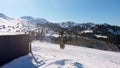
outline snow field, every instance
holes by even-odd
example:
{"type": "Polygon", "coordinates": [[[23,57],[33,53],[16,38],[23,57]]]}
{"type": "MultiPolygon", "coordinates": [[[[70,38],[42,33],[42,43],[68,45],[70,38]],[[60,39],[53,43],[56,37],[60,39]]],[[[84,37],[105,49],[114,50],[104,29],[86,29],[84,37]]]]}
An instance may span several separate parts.
{"type": "Polygon", "coordinates": [[[32,50],[33,54],[29,54],[25,56],[19,58],[3,66],[2,68],[120,68],[120,53],[117,52],[105,51],[94,49],[87,48],[83,47],[74,46],[70,45],[66,45],[65,49],[61,49],[59,48],[59,44],[54,44],[46,42],[35,41],[33,42],[32,43],[32,50]]]}

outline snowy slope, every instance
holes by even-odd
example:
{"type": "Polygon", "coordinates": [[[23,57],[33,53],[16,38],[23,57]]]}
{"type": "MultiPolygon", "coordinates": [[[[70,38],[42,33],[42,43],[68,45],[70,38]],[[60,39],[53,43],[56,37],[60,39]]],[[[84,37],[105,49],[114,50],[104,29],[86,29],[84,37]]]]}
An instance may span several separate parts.
{"type": "Polygon", "coordinates": [[[33,55],[30,54],[19,58],[3,66],[2,68],[120,68],[120,53],[115,52],[105,51],[93,49],[82,47],[67,45],[66,44],[66,48],[62,50],[60,49],[58,44],[53,44],[45,42],[34,41],[32,44],[32,47],[33,55]]]}
{"type": "Polygon", "coordinates": [[[1,13],[0,12],[0,17],[1,17],[8,20],[10,19],[14,19],[12,18],[11,18],[1,13]]]}
{"type": "Polygon", "coordinates": [[[19,18],[20,19],[11,18],[1,13],[0,14],[0,33],[2,33],[6,32],[4,33],[9,32],[24,32],[28,30],[28,28],[29,26],[29,30],[31,28],[34,28],[34,25],[30,22],[26,20],[19,18]]]}
{"type": "Polygon", "coordinates": [[[33,23],[33,24],[37,24],[37,23],[41,24],[48,23],[48,21],[42,18],[36,18],[29,16],[24,16],[20,18],[23,19],[24,19],[29,21],[33,23]]]}
{"type": "Polygon", "coordinates": [[[15,31],[23,32],[23,30],[27,30],[28,28],[28,26],[35,26],[33,25],[29,22],[25,20],[21,19],[8,20],[0,18],[0,25],[1,27],[0,32],[17,32],[15,31]],[[3,29],[3,27],[4,27],[4,28],[3,29]]]}

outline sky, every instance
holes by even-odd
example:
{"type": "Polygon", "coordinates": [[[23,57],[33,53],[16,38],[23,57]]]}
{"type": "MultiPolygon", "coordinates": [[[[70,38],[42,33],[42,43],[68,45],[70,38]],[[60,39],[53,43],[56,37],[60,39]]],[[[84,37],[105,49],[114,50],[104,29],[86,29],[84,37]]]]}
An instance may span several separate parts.
{"type": "Polygon", "coordinates": [[[119,25],[120,27],[120,0],[0,0],[0,13],[2,13],[6,15],[11,17],[16,18],[23,16],[31,16],[40,18],[44,18],[49,21],[51,22],[58,23],[66,21],[72,21],[78,23],[83,23],[90,22],[102,24],[102,23],[106,23],[114,25],[119,25]]]}

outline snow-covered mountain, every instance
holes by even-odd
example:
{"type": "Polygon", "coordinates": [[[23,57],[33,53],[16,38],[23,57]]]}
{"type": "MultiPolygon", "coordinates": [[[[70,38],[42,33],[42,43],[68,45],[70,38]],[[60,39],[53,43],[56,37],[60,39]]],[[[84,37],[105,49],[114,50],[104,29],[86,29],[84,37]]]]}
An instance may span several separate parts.
{"type": "Polygon", "coordinates": [[[13,26],[15,27],[16,26],[22,26],[20,25],[21,23],[23,27],[26,26],[30,26],[31,23],[31,25],[33,24],[39,26],[38,28],[40,27],[45,28],[43,27],[48,28],[52,30],[56,30],[56,28],[58,32],[59,30],[60,32],[61,28],[70,29],[74,31],[76,31],[80,33],[85,33],[85,32],[90,30],[92,32],[95,34],[104,34],[104,32],[114,34],[120,34],[120,27],[118,26],[114,26],[107,24],[95,24],[90,22],[86,23],[77,23],[69,21],[68,22],[56,23],[48,23],[50,22],[42,18],[36,18],[29,16],[24,16],[17,19],[9,17],[1,13],[0,14],[0,29],[4,28],[4,26],[8,26],[6,27],[10,26],[14,27],[13,26]],[[36,24],[38,23],[39,25],[36,24]],[[103,29],[104,27],[104,31],[103,29]]]}
{"type": "Polygon", "coordinates": [[[20,18],[15,19],[17,18],[12,18],[5,15],[1,13],[0,14],[0,32],[24,32],[29,30],[27,29],[31,30],[30,29],[34,30],[35,28],[36,30],[35,25],[40,24],[50,23],[48,21],[42,18],[36,18],[29,16],[24,16],[20,18]]]}
{"type": "Polygon", "coordinates": [[[28,30],[29,27],[29,29],[34,26],[32,23],[26,20],[18,18],[19,19],[11,18],[1,13],[0,14],[0,32],[24,32],[28,30]]]}
{"type": "Polygon", "coordinates": [[[110,43],[114,44],[118,46],[120,45],[120,41],[119,43],[120,37],[120,27],[118,26],[111,25],[104,23],[106,24],[95,24],[90,22],[86,23],[78,23],[67,21],[69,22],[55,23],[51,23],[44,19],[40,18],[36,18],[29,16],[24,16],[20,18],[17,19],[9,17],[1,13],[0,14],[0,32],[25,32],[29,30],[36,31],[36,33],[39,29],[40,31],[43,30],[47,32],[50,32],[52,34],[51,32],[59,34],[60,31],[65,31],[66,34],[68,34],[68,36],[71,35],[75,35],[76,37],[81,36],[87,37],[88,38],[100,40],[110,43]]]}
{"type": "Polygon", "coordinates": [[[41,24],[50,23],[48,21],[42,18],[36,18],[29,16],[24,16],[20,18],[23,19],[24,19],[29,21],[33,23],[34,24],[38,24],[36,23],[41,24]]]}
{"type": "Polygon", "coordinates": [[[119,35],[120,33],[120,27],[118,26],[110,25],[105,23],[101,24],[95,24],[90,22],[86,23],[82,23],[68,22],[63,22],[58,24],[60,27],[74,31],[78,31],[80,33],[89,33],[100,34],[104,35],[109,34],[119,35]]]}
{"type": "Polygon", "coordinates": [[[78,30],[78,31],[83,33],[83,31],[87,31],[91,30],[92,32],[96,32],[100,33],[101,32],[102,34],[104,30],[105,32],[115,34],[120,34],[120,27],[119,26],[115,26],[104,23],[102,24],[95,24],[90,22],[86,23],[78,23],[72,22],[68,21],[70,22],[63,22],[58,24],[59,26],[63,28],[70,29],[72,30],[74,28],[78,30]]]}
{"type": "Polygon", "coordinates": [[[7,19],[7,20],[12,19],[14,18],[11,18],[1,13],[0,14],[0,18],[7,19]]]}

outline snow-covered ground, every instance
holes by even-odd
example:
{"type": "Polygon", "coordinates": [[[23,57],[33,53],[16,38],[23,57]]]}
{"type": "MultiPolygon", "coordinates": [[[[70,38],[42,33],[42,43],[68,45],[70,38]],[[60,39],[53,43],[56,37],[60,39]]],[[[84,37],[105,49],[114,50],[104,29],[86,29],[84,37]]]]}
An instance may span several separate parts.
{"type": "Polygon", "coordinates": [[[107,38],[107,36],[97,35],[96,34],[94,35],[98,38],[107,38]]]}
{"type": "Polygon", "coordinates": [[[116,52],[105,51],[94,49],[93,49],[82,47],[67,45],[66,45],[65,49],[61,49],[59,48],[59,44],[54,44],[46,42],[45,42],[36,41],[32,42],[32,48],[33,54],[29,54],[27,55],[14,60],[11,62],[1,67],[4,68],[120,68],[120,53],[116,52]]]}
{"type": "Polygon", "coordinates": [[[81,33],[93,33],[93,31],[91,30],[83,30],[85,31],[81,31],[81,33]]]}

